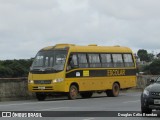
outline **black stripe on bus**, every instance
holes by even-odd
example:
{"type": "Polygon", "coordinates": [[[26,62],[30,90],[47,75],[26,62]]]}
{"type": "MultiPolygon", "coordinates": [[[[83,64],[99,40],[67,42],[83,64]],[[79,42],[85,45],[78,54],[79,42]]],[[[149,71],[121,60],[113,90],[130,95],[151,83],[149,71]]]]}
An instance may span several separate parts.
{"type": "Polygon", "coordinates": [[[106,70],[78,70],[72,71],[68,73],[66,73],[66,78],[70,78],[81,77],[108,77],[123,76],[132,76],[136,75],[136,69],[108,69],[106,70]]]}

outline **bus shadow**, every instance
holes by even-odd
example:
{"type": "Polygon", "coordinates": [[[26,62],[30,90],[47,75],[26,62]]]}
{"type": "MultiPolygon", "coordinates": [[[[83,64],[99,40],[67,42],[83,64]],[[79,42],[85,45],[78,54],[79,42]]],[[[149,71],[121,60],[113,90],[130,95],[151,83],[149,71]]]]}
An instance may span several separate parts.
{"type": "MultiPolygon", "coordinates": [[[[116,97],[108,97],[105,93],[97,94],[99,93],[94,93],[92,97],[90,98],[83,98],[79,95],[78,94],[78,98],[74,100],[81,100],[93,99],[108,98],[118,98],[116,97]]],[[[48,96],[45,101],[61,101],[65,100],[68,101],[66,100],[70,101],[74,101],[72,100],[67,99],[69,98],[66,96],[48,96]]],[[[118,97],[130,96],[134,96],[134,94],[133,93],[121,92],[118,97]]],[[[140,96],[138,92],[137,96],[140,96]]]]}
{"type": "MultiPolygon", "coordinates": [[[[75,101],[73,100],[69,100],[68,97],[63,96],[61,97],[47,97],[45,101],[75,101]]],[[[109,97],[106,95],[99,95],[95,96],[95,95],[89,98],[83,98],[80,96],[79,95],[77,99],[74,100],[88,100],[86,99],[90,100],[88,99],[94,99],[107,98],[116,98],[114,97],[109,97]]],[[[120,95],[117,97],[121,97],[123,95],[120,95]]]]}

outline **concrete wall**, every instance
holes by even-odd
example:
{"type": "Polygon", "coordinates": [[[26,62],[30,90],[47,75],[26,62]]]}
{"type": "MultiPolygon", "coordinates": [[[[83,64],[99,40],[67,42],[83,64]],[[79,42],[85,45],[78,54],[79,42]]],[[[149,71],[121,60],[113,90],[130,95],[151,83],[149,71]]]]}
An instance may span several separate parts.
{"type": "Polygon", "coordinates": [[[150,84],[150,80],[153,79],[155,79],[159,76],[157,75],[153,75],[155,76],[149,75],[140,75],[138,76],[137,77],[137,84],[136,88],[139,89],[143,89],[150,84]]]}
{"type": "MultiPolygon", "coordinates": [[[[11,100],[18,100],[27,99],[31,99],[35,98],[35,94],[33,93],[28,92],[27,79],[28,78],[0,78],[0,101],[11,100]]],[[[153,79],[157,77],[157,76],[141,75],[139,76],[137,76],[137,84],[136,89],[144,89],[148,84],[149,86],[149,82],[152,77],[153,79]]]]}
{"type": "Polygon", "coordinates": [[[27,87],[28,87],[27,84],[27,78],[0,78],[0,101],[11,100],[27,99],[31,99],[35,97],[36,96],[32,93],[28,92],[27,87]]]}

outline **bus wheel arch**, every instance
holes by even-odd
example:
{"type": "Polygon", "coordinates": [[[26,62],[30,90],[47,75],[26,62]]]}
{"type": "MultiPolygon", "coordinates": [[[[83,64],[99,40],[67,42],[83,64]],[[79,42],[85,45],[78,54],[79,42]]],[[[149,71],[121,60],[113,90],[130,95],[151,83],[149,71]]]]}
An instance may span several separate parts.
{"type": "Polygon", "coordinates": [[[70,100],[73,100],[77,98],[79,91],[79,87],[78,83],[74,82],[75,83],[71,83],[69,88],[68,97],[70,100]]]}
{"type": "Polygon", "coordinates": [[[113,83],[112,88],[111,90],[107,90],[106,93],[108,97],[117,97],[119,95],[120,87],[120,83],[116,81],[116,82],[113,83]]]}

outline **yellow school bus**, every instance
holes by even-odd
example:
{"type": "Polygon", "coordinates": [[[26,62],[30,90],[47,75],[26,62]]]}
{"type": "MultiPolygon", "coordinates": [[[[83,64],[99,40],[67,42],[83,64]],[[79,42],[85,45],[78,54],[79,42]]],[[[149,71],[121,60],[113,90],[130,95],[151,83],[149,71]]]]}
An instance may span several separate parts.
{"type": "Polygon", "coordinates": [[[136,66],[134,57],[132,52],[130,48],[126,47],[116,46],[98,46],[93,44],[86,46],[80,46],[72,44],[56,44],[58,45],[46,47],[40,50],[37,54],[30,69],[28,80],[28,87],[29,91],[37,93],[36,94],[37,99],[41,101],[44,100],[47,96],[52,95],[54,96],[59,95],[66,95],[70,99],[76,99],[79,94],[84,98],[90,98],[94,92],[100,93],[104,92],[110,97],[115,97],[119,95],[120,89],[125,89],[130,88],[136,86],[136,66]]]}

